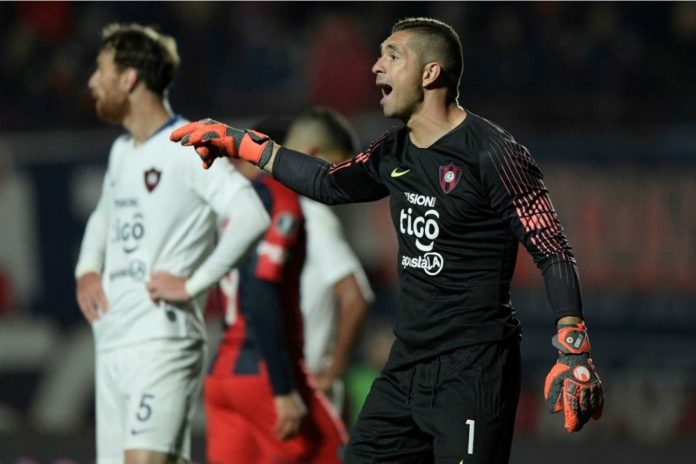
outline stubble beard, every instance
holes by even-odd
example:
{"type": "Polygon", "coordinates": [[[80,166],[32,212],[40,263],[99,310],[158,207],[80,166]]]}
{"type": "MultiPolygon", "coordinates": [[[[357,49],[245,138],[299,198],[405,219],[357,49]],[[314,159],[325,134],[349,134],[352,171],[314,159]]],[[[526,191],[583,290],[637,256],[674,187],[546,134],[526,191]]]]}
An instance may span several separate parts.
{"type": "Polygon", "coordinates": [[[410,108],[405,104],[401,101],[400,105],[392,105],[392,108],[383,107],[383,113],[386,118],[399,120],[404,122],[408,120],[410,116],[410,108]]]}
{"type": "Polygon", "coordinates": [[[128,107],[127,101],[125,98],[119,99],[105,97],[103,98],[97,98],[95,102],[95,110],[98,117],[109,124],[120,124],[126,116],[128,107]]]}

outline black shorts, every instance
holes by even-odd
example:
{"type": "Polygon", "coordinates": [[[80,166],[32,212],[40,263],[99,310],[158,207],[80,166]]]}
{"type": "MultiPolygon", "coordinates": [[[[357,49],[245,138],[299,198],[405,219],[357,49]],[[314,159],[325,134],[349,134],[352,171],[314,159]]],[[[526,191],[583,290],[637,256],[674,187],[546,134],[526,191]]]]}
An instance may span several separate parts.
{"type": "Polygon", "coordinates": [[[463,347],[408,367],[390,368],[390,361],[374,382],[351,434],[346,450],[344,464],[389,463],[400,464],[432,463],[443,464],[501,464],[508,463],[520,386],[520,353],[518,336],[506,340],[463,347]]]}

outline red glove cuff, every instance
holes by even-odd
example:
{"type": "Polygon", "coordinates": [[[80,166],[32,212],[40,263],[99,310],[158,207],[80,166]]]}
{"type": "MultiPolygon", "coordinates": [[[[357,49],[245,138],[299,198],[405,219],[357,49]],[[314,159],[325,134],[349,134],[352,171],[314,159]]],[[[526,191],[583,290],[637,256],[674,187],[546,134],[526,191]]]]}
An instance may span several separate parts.
{"type": "Polygon", "coordinates": [[[239,157],[248,161],[262,168],[267,164],[271,157],[273,147],[270,139],[266,134],[251,130],[246,130],[244,135],[241,139],[238,150],[239,157]]]}
{"type": "Polygon", "coordinates": [[[587,333],[585,323],[579,323],[574,325],[562,326],[558,329],[557,334],[552,337],[552,345],[557,348],[561,353],[572,354],[590,353],[591,351],[589,339],[587,333]]]}

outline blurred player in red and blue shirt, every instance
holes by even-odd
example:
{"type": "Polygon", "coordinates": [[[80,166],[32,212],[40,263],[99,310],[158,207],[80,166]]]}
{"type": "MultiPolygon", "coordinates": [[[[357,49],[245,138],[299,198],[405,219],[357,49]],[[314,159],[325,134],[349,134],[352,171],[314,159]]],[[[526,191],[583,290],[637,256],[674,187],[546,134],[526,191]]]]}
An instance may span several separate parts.
{"type": "Polygon", "coordinates": [[[207,459],[212,463],[337,463],[339,452],[346,439],[344,428],[324,397],[309,385],[304,367],[303,352],[303,325],[299,302],[299,280],[305,257],[306,233],[298,195],[265,174],[255,179],[253,184],[271,218],[272,223],[262,240],[234,272],[226,277],[221,286],[226,299],[225,332],[205,384],[205,398],[208,432],[207,459]]]}

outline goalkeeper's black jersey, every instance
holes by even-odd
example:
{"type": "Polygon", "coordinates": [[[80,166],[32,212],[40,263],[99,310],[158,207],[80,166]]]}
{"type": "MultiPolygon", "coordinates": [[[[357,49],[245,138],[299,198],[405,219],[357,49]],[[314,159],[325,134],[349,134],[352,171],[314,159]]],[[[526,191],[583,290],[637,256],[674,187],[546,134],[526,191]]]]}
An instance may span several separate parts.
{"type": "Polygon", "coordinates": [[[493,123],[469,112],[464,122],[426,149],[413,146],[405,128],[388,131],[372,143],[367,150],[342,164],[331,165],[286,149],[279,150],[274,165],[274,175],[283,183],[307,196],[329,204],[375,200],[389,195],[392,220],[398,236],[398,273],[402,292],[395,327],[396,342],[394,354],[404,363],[419,360],[465,345],[502,339],[517,333],[519,328],[510,300],[510,285],[516,261],[518,242],[523,243],[543,273],[548,296],[556,318],[572,315],[581,316],[581,298],[574,257],[552,205],[541,172],[525,147],[517,143],[511,135],[493,123]]]}

